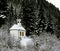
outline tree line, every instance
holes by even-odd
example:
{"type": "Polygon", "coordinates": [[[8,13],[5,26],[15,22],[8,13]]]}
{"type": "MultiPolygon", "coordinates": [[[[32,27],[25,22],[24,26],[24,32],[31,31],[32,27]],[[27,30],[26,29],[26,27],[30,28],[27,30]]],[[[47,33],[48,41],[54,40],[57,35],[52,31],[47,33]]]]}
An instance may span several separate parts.
{"type": "MultiPolygon", "coordinates": [[[[58,30],[60,30],[60,25],[59,20],[60,22],[59,18],[60,20],[60,13],[59,9],[55,7],[55,6],[50,3],[49,3],[45,0],[19,0],[19,4],[18,1],[13,1],[14,4],[18,3],[16,4],[19,5],[20,4],[21,5],[21,9],[20,10],[19,15],[17,15],[16,8],[13,8],[13,4],[11,2],[10,8],[8,5],[6,0],[1,0],[0,3],[1,1],[0,8],[0,13],[6,15],[5,24],[6,22],[8,26],[9,24],[9,29],[15,22],[16,24],[16,19],[18,18],[22,19],[22,24],[25,28],[27,32],[27,35],[32,35],[33,34],[40,35],[40,33],[46,31],[46,32],[50,32],[51,34],[55,32],[57,32],[59,37],[59,32],[58,30]],[[7,12],[2,12],[2,11],[6,11],[7,12]],[[3,3],[5,4],[2,4],[3,3]]],[[[10,1],[9,0],[9,2],[10,2],[10,1]]],[[[1,20],[1,22],[2,22],[2,21],[1,20]]]]}

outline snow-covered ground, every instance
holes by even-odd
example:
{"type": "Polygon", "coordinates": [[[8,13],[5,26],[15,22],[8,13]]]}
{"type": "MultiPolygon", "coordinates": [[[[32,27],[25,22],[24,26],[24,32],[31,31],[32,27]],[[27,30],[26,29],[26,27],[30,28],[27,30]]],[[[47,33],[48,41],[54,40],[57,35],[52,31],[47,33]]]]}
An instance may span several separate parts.
{"type": "Polygon", "coordinates": [[[38,43],[38,47],[39,49],[37,50],[44,51],[60,51],[60,42],[55,35],[51,35],[50,33],[42,33],[38,38],[38,35],[35,39],[35,43],[36,41],[38,43]]]}
{"type": "Polygon", "coordinates": [[[0,51],[60,51],[60,42],[55,35],[52,35],[50,33],[46,33],[45,32],[40,34],[40,36],[37,36],[37,35],[32,35],[32,36],[30,36],[30,38],[26,38],[26,39],[24,39],[23,41],[21,40],[21,42],[23,42],[23,43],[21,43],[21,45],[26,44],[25,42],[28,42],[28,44],[29,46],[27,46],[27,48],[18,48],[18,46],[14,47],[11,49],[11,48],[7,47],[7,41],[8,41],[8,34],[7,34],[7,30],[4,30],[2,28],[0,29],[0,51]],[[31,42],[31,39],[33,39],[33,42],[31,42]],[[30,39],[30,38],[32,38],[30,39]],[[26,40],[26,39],[28,39],[26,40]],[[32,44],[32,45],[31,45],[32,44]],[[5,46],[4,46],[5,45],[5,46]]]}
{"type": "Polygon", "coordinates": [[[34,43],[32,38],[26,37],[25,37],[21,39],[20,42],[21,46],[25,46],[23,47],[27,48],[27,46],[33,46],[34,43]]]}

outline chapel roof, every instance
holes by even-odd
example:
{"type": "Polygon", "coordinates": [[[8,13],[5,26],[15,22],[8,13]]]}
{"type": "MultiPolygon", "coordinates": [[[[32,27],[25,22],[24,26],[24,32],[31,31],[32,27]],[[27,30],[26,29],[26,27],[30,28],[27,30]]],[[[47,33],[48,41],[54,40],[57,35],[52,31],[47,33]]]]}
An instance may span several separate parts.
{"type": "Polygon", "coordinates": [[[14,24],[10,29],[11,30],[25,30],[23,26],[21,25],[19,26],[18,24],[14,24]]]}

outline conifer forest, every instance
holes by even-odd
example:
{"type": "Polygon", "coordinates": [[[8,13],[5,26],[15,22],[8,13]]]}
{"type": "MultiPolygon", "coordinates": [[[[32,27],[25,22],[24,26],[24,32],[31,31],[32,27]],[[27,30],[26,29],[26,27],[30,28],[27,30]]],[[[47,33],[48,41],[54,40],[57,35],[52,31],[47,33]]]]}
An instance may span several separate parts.
{"type": "MultiPolygon", "coordinates": [[[[0,51],[60,51],[60,11],[56,6],[51,3],[50,3],[46,0],[0,0],[0,51]],[[17,20],[16,22],[17,19],[21,19],[21,23],[24,28],[25,28],[26,32],[26,36],[32,39],[34,41],[30,43],[33,43],[33,45],[27,45],[27,47],[21,47],[20,40],[15,41],[15,39],[13,38],[11,38],[10,33],[10,28],[15,24],[17,24],[17,20]]],[[[28,44],[30,44],[29,42],[28,44]]]]}

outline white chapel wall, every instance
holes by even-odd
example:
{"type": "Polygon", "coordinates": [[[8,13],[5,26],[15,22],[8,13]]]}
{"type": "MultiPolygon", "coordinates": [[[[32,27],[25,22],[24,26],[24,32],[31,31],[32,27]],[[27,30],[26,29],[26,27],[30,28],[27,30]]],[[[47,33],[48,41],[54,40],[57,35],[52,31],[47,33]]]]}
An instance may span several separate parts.
{"type": "Polygon", "coordinates": [[[17,40],[18,38],[18,31],[16,30],[12,30],[10,31],[11,37],[12,37],[17,40]]]}

